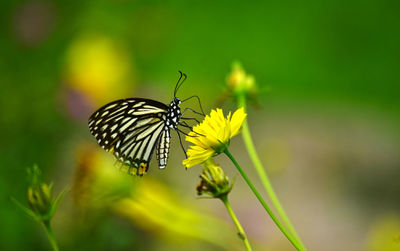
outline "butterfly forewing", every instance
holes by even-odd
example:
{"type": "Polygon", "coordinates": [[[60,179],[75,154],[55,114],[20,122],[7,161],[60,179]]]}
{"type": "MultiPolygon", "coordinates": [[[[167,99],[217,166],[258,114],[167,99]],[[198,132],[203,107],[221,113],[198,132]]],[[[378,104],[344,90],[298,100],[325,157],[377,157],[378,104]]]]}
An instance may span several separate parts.
{"type": "Polygon", "coordinates": [[[89,119],[89,127],[90,131],[95,137],[101,147],[114,154],[117,159],[124,164],[123,167],[128,173],[143,175],[148,169],[150,160],[155,149],[156,144],[162,141],[165,142],[165,131],[169,131],[165,126],[165,120],[168,110],[168,106],[162,103],[153,100],[136,98],[129,99],[117,100],[102,107],[94,113],[89,119]]]}

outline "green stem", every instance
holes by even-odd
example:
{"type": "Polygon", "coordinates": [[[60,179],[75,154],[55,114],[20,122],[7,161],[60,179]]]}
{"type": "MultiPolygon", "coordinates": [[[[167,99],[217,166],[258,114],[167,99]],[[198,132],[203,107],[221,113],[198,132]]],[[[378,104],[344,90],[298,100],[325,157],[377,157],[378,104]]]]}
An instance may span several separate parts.
{"type": "Polygon", "coordinates": [[[231,207],[229,202],[227,196],[224,196],[220,198],[224,204],[227,209],[227,210],[236,226],[239,232],[239,236],[243,241],[248,251],[251,251],[252,249],[248,240],[247,236],[244,231],[232,208],[231,207]]]}
{"type": "MultiPolygon", "coordinates": [[[[270,198],[273,205],[276,209],[277,213],[291,234],[299,244],[301,246],[301,250],[307,250],[296,231],[287,215],[286,214],[274,190],[262,164],[255,149],[247,122],[247,120],[245,120],[242,125],[242,133],[245,144],[250,157],[261,181],[267,193],[270,198]]],[[[238,107],[243,107],[246,111],[246,98],[245,94],[237,94],[238,103],[238,107]]]]}
{"type": "Polygon", "coordinates": [[[50,221],[46,220],[41,222],[43,223],[42,224],[45,229],[46,234],[53,249],[53,251],[59,251],[59,249],[53,233],[50,223],[50,221]]]}
{"type": "Polygon", "coordinates": [[[230,159],[236,167],[246,182],[257,198],[269,215],[281,231],[297,250],[304,250],[299,247],[299,246],[298,242],[290,235],[279,221],[272,211],[268,206],[259,193],[255,187],[242,169],[235,159],[231,154],[227,148],[225,148],[224,152],[230,159]]]}

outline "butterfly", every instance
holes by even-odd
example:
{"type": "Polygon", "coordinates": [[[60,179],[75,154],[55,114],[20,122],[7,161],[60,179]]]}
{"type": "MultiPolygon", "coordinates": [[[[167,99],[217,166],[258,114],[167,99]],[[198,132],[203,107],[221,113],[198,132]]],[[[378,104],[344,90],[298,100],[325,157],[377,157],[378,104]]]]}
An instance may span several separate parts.
{"type": "Polygon", "coordinates": [[[150,161],[156,149],[159,168],[164,169],[167,164],[169,152],[171,135],[170,134],[171,129],[177,132],[182,147],[185,153],[181,139],[180,133],[188,135],[177,126],[182,126],[191,130],[191,128],[184,120],[193,120],[198,122],[197,118],[189,118],[183,117],[185,111],[189,110],[197,114],[205,116],[198,96],[194,95],[182,101],[176,97],[176,93],[188,76],[180,71],[180,77],[175,87],[174,94],[174,98],[169,105],[154,100],[141,98],[127,98],[114,101],[103,106],[96,111],[90,116],[88,124],[90,132],[96,139],[98,143],[102,148],[111,153],[122,163],[121,169],[129,174],[141,176],[146,173],[149,167],[150,161]],[[186,107],[182,113],[179,104],[192,98],[197,98],[201,109],[202,113],[196,111],[186,107]]]}

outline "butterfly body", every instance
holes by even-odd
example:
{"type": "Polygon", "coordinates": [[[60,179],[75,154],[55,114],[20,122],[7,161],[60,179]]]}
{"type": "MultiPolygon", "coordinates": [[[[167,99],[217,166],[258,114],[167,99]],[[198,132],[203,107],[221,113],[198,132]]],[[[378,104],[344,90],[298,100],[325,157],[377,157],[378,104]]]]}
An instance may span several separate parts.
{"type": "Polygon", "coordinates": [[[142,175],[147,172],[151,158],[157,147],[157,158],[160,169],[166,168],[170,145],[170,129],[176,129],[182,116],[179,105],[181,102],[176,96],[169,106],[155,100],[139,98],[131,98],[118,100],[110,103],[102,107],[93,113],[89,119],[89,127],[90,131],[95,137],[99,145],[107,151],[112,153],[123,165],[121,169],[133,175],[142,175]]]}

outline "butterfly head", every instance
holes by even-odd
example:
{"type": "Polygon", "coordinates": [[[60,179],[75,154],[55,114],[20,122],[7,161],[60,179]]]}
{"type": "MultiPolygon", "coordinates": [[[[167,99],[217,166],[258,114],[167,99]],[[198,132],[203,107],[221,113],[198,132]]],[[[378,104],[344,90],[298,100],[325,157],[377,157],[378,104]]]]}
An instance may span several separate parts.
{"type": "Polygon", "coordinates": [[[168,126],[170,128],[176,129],[178,125],[179,121],[182,116],[179,105],[181,102],[182,101],[178,98],[176,96],[169,106],[169,108],[166,120],[166,126],[168,126]]]}
{"type": "Polygon", "coordinates": [[[179,98],[175,97],[173,101],[172,100],[171,105],[173,105],[180,106],[178,105],[182,102],[181,101],[179,98]]]}

